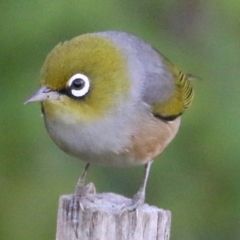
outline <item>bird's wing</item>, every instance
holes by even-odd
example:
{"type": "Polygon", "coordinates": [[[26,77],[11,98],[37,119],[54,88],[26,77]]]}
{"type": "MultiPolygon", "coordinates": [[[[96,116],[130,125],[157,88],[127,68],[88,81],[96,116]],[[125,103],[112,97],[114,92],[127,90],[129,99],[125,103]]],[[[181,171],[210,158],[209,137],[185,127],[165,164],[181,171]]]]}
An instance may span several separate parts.
{"type": "MultiPolygon", "coordinates": [[[[157,117],[164,120],[169,121],[173,120],[182,114],[190,105],[193,99],[193,89],[190,82],[194,78],[191,74],[186,74],[177,69],[172,63],[165,58],[166,57],[161,56],[163,63],[166,68],[164,71],[170,72],[171,74],[166,76],[166,72],[165,74],[158,75],[158,80],[155,75],[154,81],[160,81],[160,78],[169,77],[168,81],[173,81],[173,86],[167,97],[163,98],[162,96],[161,89],[152,89],[152,92],[154,92],[154,100],[155,101],[151,100],[150,105],[152,108],[152,113],[157,117]]],[[[151,94],[151,89],[148,93],[151,94]]],[[[157,86],[157,84],[154,85],[157,86]]]]}

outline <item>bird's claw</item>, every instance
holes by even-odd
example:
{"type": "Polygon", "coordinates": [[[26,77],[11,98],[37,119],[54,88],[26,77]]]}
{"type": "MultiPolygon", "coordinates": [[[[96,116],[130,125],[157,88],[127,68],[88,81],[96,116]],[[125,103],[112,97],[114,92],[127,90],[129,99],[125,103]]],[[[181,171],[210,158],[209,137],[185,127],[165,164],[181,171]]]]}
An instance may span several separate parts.
{"type": "Polygon", "coordinates": [[[78,186],[69,204],[68,209],[67,216],[69,220],[70,220],[74,230],[76,237],[77,238],[78,238],[77,229],[78,229],[79,219],[79,212],[85,210],[83,200],[87,200],[88,199],[87,195],[90,194],[94,194],[97,192],[93,183],[88,183],[87,185],[83,186],[78,186]]]}
{"type": "Polygon", "coordinates": [[[136,211],[136,215],[138,216],[138,208],[144,204],[145,198],[145,194],[141,192],[136,193],[132,199],[130,204],[124,205],[122,206],[120,212],[120,216],[121,216],[126,212],[131,212],[136,211]]]}

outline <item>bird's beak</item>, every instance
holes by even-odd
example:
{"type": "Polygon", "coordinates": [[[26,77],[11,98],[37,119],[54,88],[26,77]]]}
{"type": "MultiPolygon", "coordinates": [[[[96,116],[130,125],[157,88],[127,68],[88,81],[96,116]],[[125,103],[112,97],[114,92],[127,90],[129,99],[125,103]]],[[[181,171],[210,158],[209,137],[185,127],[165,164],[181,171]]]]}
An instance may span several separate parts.
{"type": "Polygon", "coordinates": [[[30,102],[41,102],[47,100],[59,100],[60,95],[59,94],[58,92],[54,91],[49,88],[44,86],[44,87],[41,88],[27,100],[24,104],[26,104],[30,102]]]}

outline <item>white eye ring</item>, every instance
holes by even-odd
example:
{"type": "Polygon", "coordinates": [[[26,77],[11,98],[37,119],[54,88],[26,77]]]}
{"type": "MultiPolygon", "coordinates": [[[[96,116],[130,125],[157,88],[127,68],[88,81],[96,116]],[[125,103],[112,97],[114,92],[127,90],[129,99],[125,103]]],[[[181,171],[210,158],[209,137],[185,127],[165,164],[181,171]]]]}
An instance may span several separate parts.
{"type": "Polygon", "coordinates": [[[71,93],[74,97],[81,97],[87,94],[90,88],[90,83],[89,79],[86,75],[79,73],[75,74],[68,80],[67,86],[69,89],[71,93]],[[79,82],[78,85],[77,87],[77,83],[74,87],[74,81],[77,81],[75,80],[81,80],[82,82],[83,83],[79,82]],[[81,85],[82,84],[82,87],[81,85]]]}

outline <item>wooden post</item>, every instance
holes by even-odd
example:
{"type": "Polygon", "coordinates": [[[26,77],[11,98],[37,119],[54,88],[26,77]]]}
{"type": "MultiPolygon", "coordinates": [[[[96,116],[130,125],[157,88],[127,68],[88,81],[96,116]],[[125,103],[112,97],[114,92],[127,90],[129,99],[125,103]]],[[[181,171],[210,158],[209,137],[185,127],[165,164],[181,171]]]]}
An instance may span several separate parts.
{"type": "Polygon", "coordinates": [[[171,215],[170,211],[160,209],[156,207],[145,204],[136,211],[132,212],[128,212],[126,211],[121,214],[122,208],[125,204],[129,204],[131,200],[120,195],[112,193],[98,193],[94,194],[90,194],[85,198],[81,199],[81,203],[85,210],[79,209],[77,230],[74,230],[73,223],[69,218],[67,214],[72,197],[72,195],[64,195],[60,197],[58,213],[57,228],[56,240],[133,240],[170,240],[170,233],[171,215]]]}

